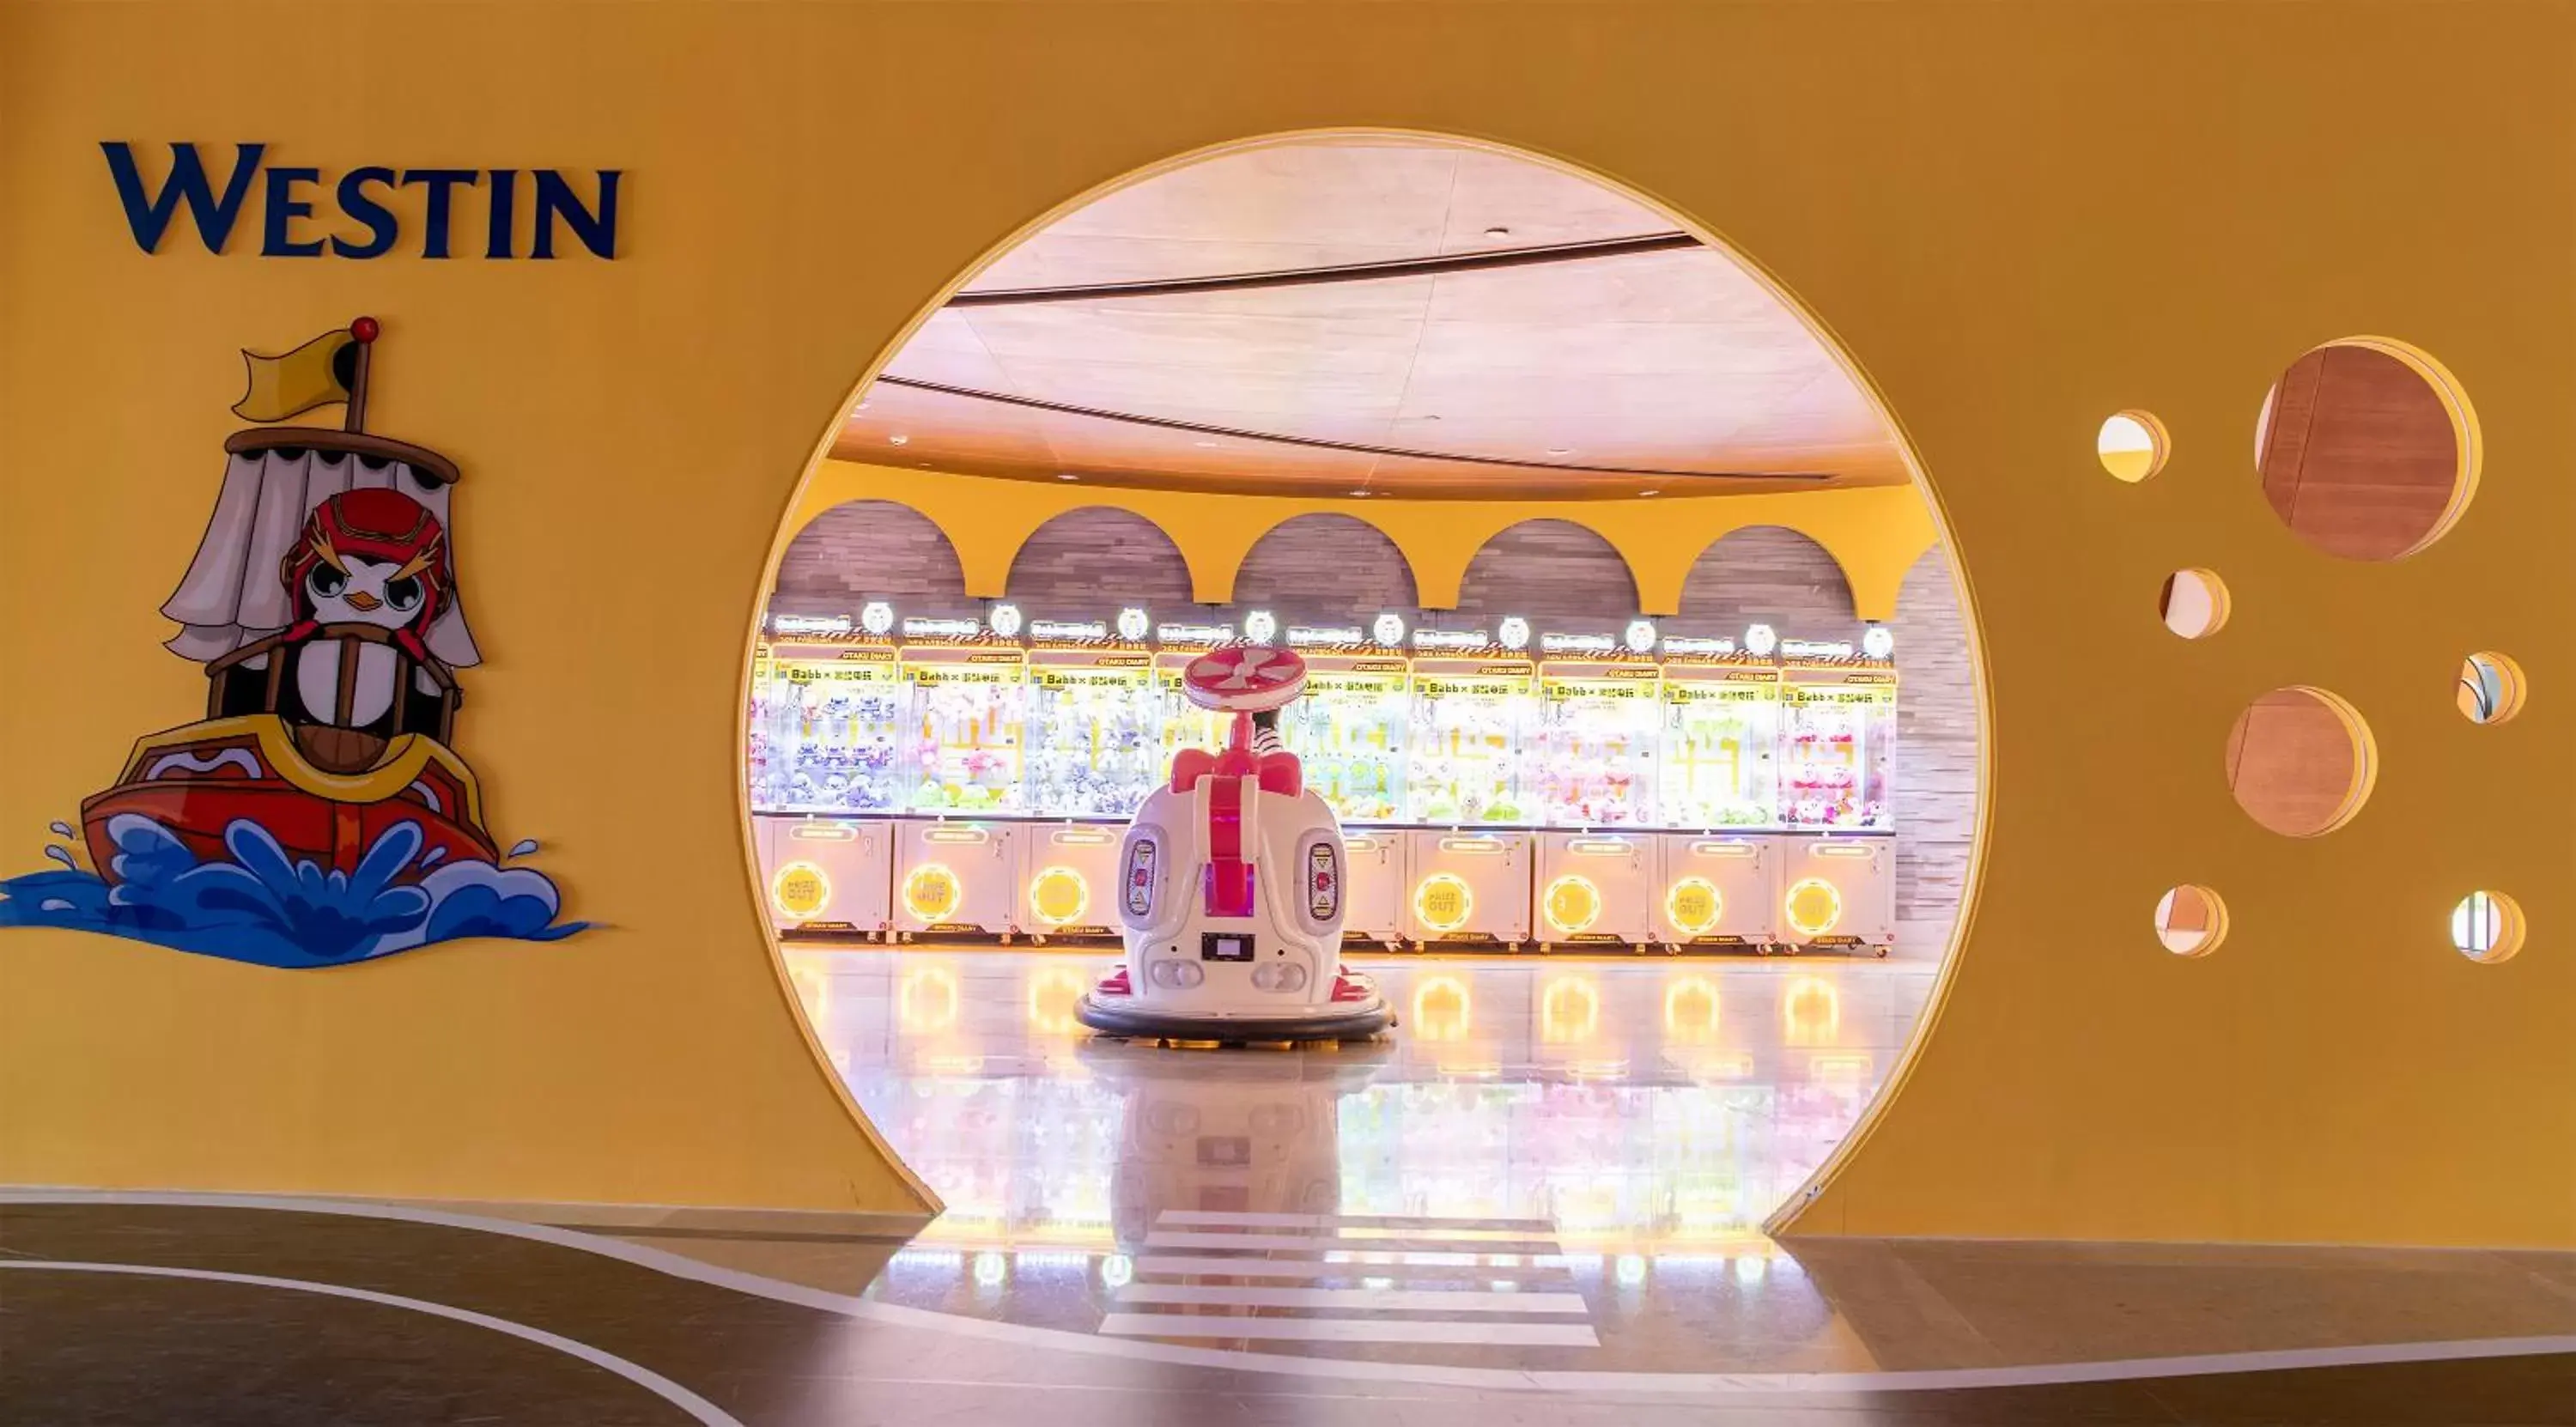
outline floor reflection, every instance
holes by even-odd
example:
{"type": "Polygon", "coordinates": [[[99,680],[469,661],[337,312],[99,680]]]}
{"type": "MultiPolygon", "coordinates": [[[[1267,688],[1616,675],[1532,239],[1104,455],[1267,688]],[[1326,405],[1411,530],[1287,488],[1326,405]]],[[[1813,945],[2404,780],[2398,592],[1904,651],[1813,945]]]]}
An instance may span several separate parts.
{"type": "Polygon", "coordinates": [[[1933,979],[1929,968],[1873,963],[1539,962],[1503,959],[1374,962],[1402,1020],[1390,1043],[1325,1050],[1174,1051],[1093,1041],[1070,1017],[1094,960],[1050,953],[795,950],[789,965],[829,1055],[876,1124],[947,1202],[949,1212],[893,1262],[871,1291],[893,1302],[1053,1327],[1229,1340],[1273,1350],[1472,1361],[1487,1351],[1605,1368],[1637,1351],[1659,1358],[1758,1304],[1759,1333],[1783,1350],[1835,1336],[1829,1312],[1757,1226],[1844,1138],[1902,1051],[1933,979]],[[1353,1290],[1457,1289],[1467,1277],[1478,1291],[1541,1294],[1518,1302],[1442,1297],[1457,1313],[1374,1314],[1353,1290]],[[1267,1244],[1282,1262],[1248,1270],[1242,1255],[1267,1244]],[[1280,1305],[1360,1305],[1357,1313],[1280,1305]]]}

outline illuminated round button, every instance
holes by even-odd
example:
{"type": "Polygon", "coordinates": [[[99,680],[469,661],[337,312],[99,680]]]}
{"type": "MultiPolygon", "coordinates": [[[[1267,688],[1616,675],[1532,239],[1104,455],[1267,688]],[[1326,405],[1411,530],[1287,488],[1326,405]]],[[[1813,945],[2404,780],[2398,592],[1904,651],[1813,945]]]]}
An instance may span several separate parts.
{"type": "Polygon", "coordinates": [[[1412,901],[1418,920],[1433,931],[1443,933],[1455,931],[1467,921],[1472,911],[1473,897],[1468,884],[1454,873],[1438,873],[1424,879],[1417,887],[1412,901]]]}
{"type": "Polygon", "coordinates": [[[931,863],[918,866],[905,878],[903,896],[906,908],[916,919],[926,922],[942,922],[953,918],[962,904],[962,881],[945,865],[931,863]]]}
{"type": "Polygon", "coordinates": [[[1801,935],[1814,937],[1826,934],[1837,924],[1842,913],[1842,899],[1837,888],[1830,882],[1820,878],[1806,878],[1794,883],[1788,890],[1783,903],[1784,913],[1792,929],[1801,935]]]}
{"type": "Polygon", "coordinates": [[[1668,889],[1665,906],[1668,923],[1677,931],[1690,936],[1705,935],[1718,925],[1723,915],[1724,900],[1716,885],[1704,877],[1692,876],[1679,879],[1668,889]]]}
{"type": "Polygon", "coordinates": [[[1584,932],[1596,922],[1602,910],[1602,898],[1597,887],[1589,879],[1576,875],[1566,875],[1550,883],[1543,893],[1542,904],[1550,924],[1563,934],[1574,935],[1584,932]]]}
{"type": "Polygon", "coordinates": [[[1089,892],[1086,880],[1074,869],[1060,865],[1043,868],[1032,879],[1029,890],[1029,906],[1034,919],[1048,926],[1061,926],[1078,921],[1088,908],[1089,892]]]}
{"type": "Polygon", "coordinates": [[[809,920],[823,911],[830,901],[831,889],[829,879],[819,867],[810,862],[798,861],[779,868],[772,878],[770,890],[773,905],[780,915],[791,920],[809,920]]]}

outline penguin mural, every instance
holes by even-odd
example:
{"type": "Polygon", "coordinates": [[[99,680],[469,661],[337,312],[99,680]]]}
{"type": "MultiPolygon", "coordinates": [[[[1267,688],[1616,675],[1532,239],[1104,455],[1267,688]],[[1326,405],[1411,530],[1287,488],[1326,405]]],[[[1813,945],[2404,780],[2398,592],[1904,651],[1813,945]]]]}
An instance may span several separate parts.
{"type": "Polygon", "coordinates": [[[584,926],[556,921],[561,894],[544,875],[505,861],[484,822],[479,780],[453,747],[461,696],[455,672],[481,662],[459,601],[450,505],[459,470],[445,455],[363,429],[375,320],[362,319],[277,357],[247,353],[251,387],[234,412],[257,423],[278,422],[329,402],[346,406],[343,428],[256,426],[226,439],[226,473],[198,551],[162,612],[181,626],[168,647],[205,667],[210,683],[205,718],[140,739],[115,785],[83,802],[78,832],[87,868],[64,846],[46,850],[63,869],[0,881],[0,924],[73,926],[281,967],[338,964],[468,935],[556,939],[584,926]]]}

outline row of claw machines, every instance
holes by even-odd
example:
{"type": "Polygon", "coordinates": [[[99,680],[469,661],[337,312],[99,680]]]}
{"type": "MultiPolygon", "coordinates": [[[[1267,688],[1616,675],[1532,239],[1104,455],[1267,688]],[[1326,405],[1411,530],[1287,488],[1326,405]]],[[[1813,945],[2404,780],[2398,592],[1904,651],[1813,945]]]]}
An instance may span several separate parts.
{"type": "MultiPolygon", "coordinates": [[[[1307,695],[1282,714],[1279,734],[1342,819],[1351,856],[1349,939],[1394,949],[1638,949],[1773,952],[1834,949],[1885,956],[1894,943],[1894,847],[1889,792],[1898,685],[1884,630],[1862,647],[1778,640],[1757,626],[1744,641],[1549,633],[1531,642],[1523,622],[1509,644],[1480,632],[1285,630],[1310,665],[1307,695]]],[[[1231,626],[1032,623],[1023,639],[1014,616],[1007,634],[979,621],[916,620],[876,635],[837,627],[775,628],[755,661],[749,761],[757,852],[772,916],[783,933],[875,941],[1114,941],[1107,897],[1123,825],[1183,746],[1215,747],[1222,730],[1180,694],[1180,670],[1207,648],[1237,639],[1231,626]]]]}

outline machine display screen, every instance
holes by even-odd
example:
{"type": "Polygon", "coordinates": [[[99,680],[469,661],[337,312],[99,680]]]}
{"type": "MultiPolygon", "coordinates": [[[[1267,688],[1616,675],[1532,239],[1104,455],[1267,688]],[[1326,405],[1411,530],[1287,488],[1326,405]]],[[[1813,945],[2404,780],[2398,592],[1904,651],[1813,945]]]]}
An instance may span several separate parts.
{"type": "Polygon", "coordinates": [[[1251,963],[1255,958],[1255,944],[1253,936],[1247,933],[1242,934],[1212,933],[1202,934],[1202,961],[1251,963]]]}

